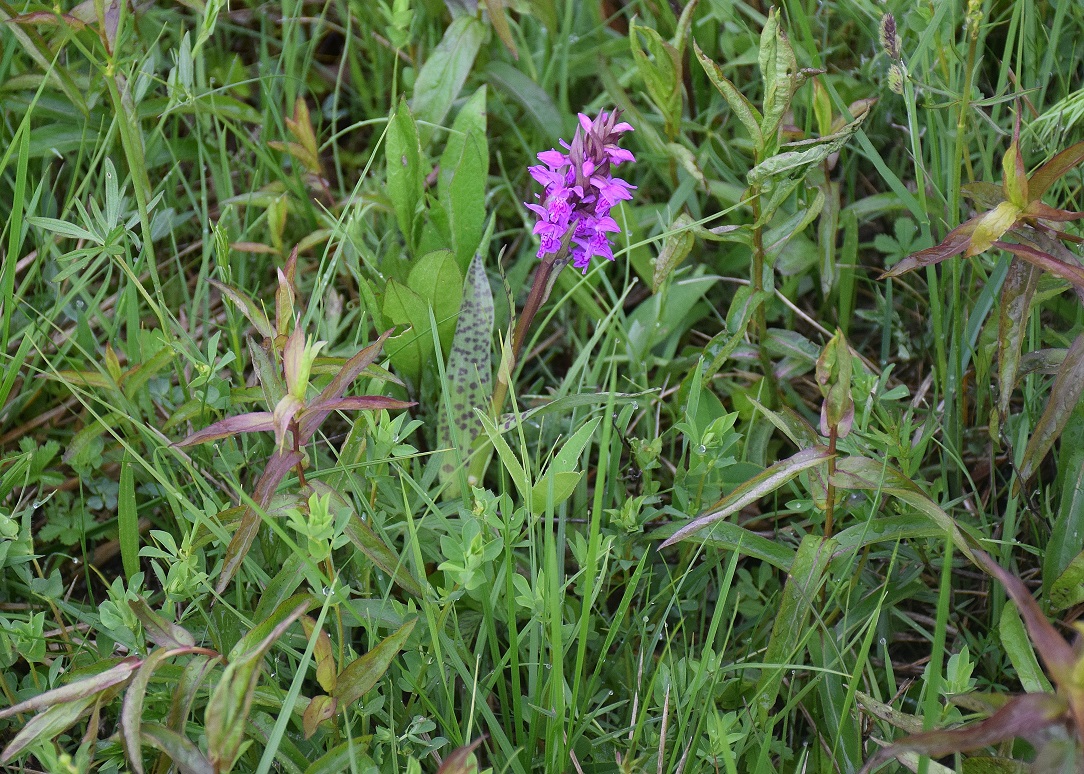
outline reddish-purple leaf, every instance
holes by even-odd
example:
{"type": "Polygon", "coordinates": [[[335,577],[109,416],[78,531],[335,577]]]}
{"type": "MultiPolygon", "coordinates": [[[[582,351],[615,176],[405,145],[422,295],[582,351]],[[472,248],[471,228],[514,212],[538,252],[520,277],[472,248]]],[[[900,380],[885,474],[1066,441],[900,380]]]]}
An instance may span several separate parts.
{"type": "Polygon", "coordinates": [[[196,746],[193,742],[176,732],[157,724],[148,724],[143,727],[143,736],[147,742],[161,751],[170,758],[182,774],[215,774],[215,770],[211,763],[196,746]]]}
{"type": "Polygon", "coordinates": [[[1031,200],[1039,200],[1056,180],[1084,161],[1084,142],[1079,142],[1054,156],[1051,160],[1039,167],[1031,176],[1029,180],[1029,188],[1031,200]]]}
{"type": "Polygon", "coordinates": [[[948,233],[943,241],[937,245],[915,253],[906,257],[881,275],[881,279],[899,276],[920,267],[936,264],[948,258],[963,252],[971,246],[972,235],[982,216],[980,215],[967,221],[948,233]]]}
{"type": "Polygon", "coordinates": [[[163,648],[187,648],[195,645],[195,637],[182,627],[166,619],[153,610],[142,597],[136,600],[130,600],[129,605],[135,615],[143,626],[145,635],[157,645],[163,648]]]}
{"type": "Polygon", "coordinates": [[[146,689],[155,670],[163,661],[173,656],[188,652],[187,648],[170,649],[158,648],[148,655],[136,672],[125,693],[120,718],[121,743],[129,760],[132,770],[139,774],[144,772],[141,747],[141,726],[146,689]]]}
{"type": "Polygon", "coordinates": [[[391,334],[393,329],[389,329],[379,336],[377,340],[350,358],[322,391],[319,397],[323,401],[341,397],[353,381],[370,365],[375,361],[385,341],[391,334]]]}
{"type": "Polygon", "coordinates": [[[990,746],[1005,740],[1020,737],[1031,737],[1059,720],[1068,710],[1066,702],[1059,697],[1044,693],[1032,693],[1015,697],[988,719],[949,730],[938,730],[911,735],[879,751],[860,769],[860,774],[873,771],[875,767],[899,754],[910,752],[937,758],[957,752],[964,752],[990,746]]]}
{"type": "Polygon", "coordinates": [[[1023,455],[1019,473],[1022,482],[1029,480],[1063,430],[1068,420],[1084,394],[1084,333],[1080,333],[1076,338],[1067,353],[1054,380],[1044,412],[1035,426],[1023,455]]]}
{"type": "Polygon", "coordinates": [[[659,546],[661,550],[722,519],[781,487],[806,469],[822,464],[832,457],[825,447],[820,446],[800,451],[789,458],[776,463],[740,486],[713,506],[708,512],[697,517],[676,532],[659,546]]]}
{"type": "MultiPolygon", "coordinates": [[[[250,548],[259,530],[260,517],[256,509],[247,505],[227,550],[221,574],[216,584],[216,593],[221,594],[232,579],[250,548]]],[[[269,460],[257,484],[252,498],[260,509],[265,509],[279,484],[292,468],[301,461],[301,454],[291,450],[277,450],[269,460]]]]}
{"type": "Polygon", "coordinates": [[[459,747],[446,757],[438,770],[436,774],[476,774],[477,766],[472,760],[473,751],[487,738],[483,735],[469,744],[459,747]]]}
{"type": "Polygon", "coordinates": [[[0,763],[6,763],[21,752],[28,746],[38,740],[52,740],[71,726],[96,702],[97,696],[90,695],[51,706],[43,712],[30,719],[18,732],[0,755],[0,763]]]}
{"type": "Polygon", "coordinates": [[[127,681],[139,666],[141,661],[138,657],[130,656],[100,673],[42,693],[10,707],[0,710],[0,719],[23,713],[39,711],[56,705],[93,697],[102,691],[127,681]]]}
{"type": "Polygon", "coordinates": [[[1084,218],[1084,212],[1063,210],[1052,207],[1040,201],[1034,201],[1029,204],[1022,214],[1026,217],[1032,217],[1055,222],[1068,222],[1084,218]]]}
{"type": "Polygon", "coordinates": [[[1015,603],[1037,652],[1049,671],[1055,685],[1068,689],[1073,679],[1073,670],[1076,659],[1072,648],[1047,619],[1023,582],[1009,573],[983,551],[977,549],[973,551],[975,562],[1001,583],[1009,596],[1015,603]]]}
{"type": "Polygon", "coordinates": [[[417,404],[383,396],[366,395],[335,398],[324,401],[318,398],[299,416],[300,437],[302,442],[306,442],[315,434],[319,427],[333,411],[374,410],[391,410],[408,408],[417,404]]]}
{"type": "Polygon", "coordinates": [[[218,440],[242,433],[274,431],[274,417],[270,412],[251,412],[221,420],[174,443],[173,446],[182,447],[218,440]]]}
{"type": "Polygon", "coordinates": [[[1084,268],[1064,262],[1043,251],[1020,244],[1001,241],[995,241],[992,246],[1005,250],[1053,275],[1065,280],[1079,288],[1084,288],[1084,268]]]}

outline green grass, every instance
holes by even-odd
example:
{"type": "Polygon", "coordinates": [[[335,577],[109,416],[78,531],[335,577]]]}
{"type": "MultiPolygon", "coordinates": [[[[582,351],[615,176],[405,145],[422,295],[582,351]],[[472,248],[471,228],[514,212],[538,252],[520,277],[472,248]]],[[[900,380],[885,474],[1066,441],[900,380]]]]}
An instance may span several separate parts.
{"type": "MultiPolygon", "coordinates": [[[[476,15],[434,0],[327,4],[58,5],[0,2],[0,742],[5,764],[24,771],[474,771],[856,772],[889,741],[989,714],[988,696],[1047,689],[1045,644],[984,572],[977,548],[1027,583],[1047,618],[1070,621],[1084,598],[1084,405],[1071,387],[1084,379],[1084,306],[1070,282],[1036,269],[1030,306],[1010,311],[1026,262],[996,248],[883,280],[881,273],[986,208],[967,184],[1000,183],[1017,113],[1027,171],[1084,139],[1077,117],[1084,66],[1084,10],[1073,3],[786,2],[769,17],[756,4],[701,0],[683,25],[668,2],[484,2],[476,15]],[[560,272],[514,363],[505,348],[538,264],[529,165],[576,130],[575,114],[618,108],[635,130],[621,139],[637,159],[616,169],[638,189],[616,209],[615,262],[560,272]],[[314,411],[325,391],[351,397],[309,428],[280,418],[285,394],[314,411]],[[785,57],[757,65],[764,45],[792,46],[797,67],[823,69],[790,93],[785,57]],[[898,62],[877,41],[883,12],[894,12],[902,44],[898,62]],[[838,133],[838,146],[802,163],[784,155],[823,146],[784,144],[838,133]],[[301,382],[289,343],[325,342],[301,382]],[[334,390],[343,364],[391,330],[357,374],[334,390]],[[511,368],[505,417],[491,417],[490,396],[511,368]],[[221,434],[205,443],[177,444],[220,421],[221,434]],[[660,545],[699,516],[703,528],[660,545]],[[889,87],[890,66],[904,73],[898,94],[889,87]],[[278,405],[280,446],[268,419],[278,405]]],[[[1072,734],[1058,747],[1005,742],[973,752],[888,763],[934,773],[1001,757],[1004,768],[1081,753],[1072,734]]],[[[1042,200],[1067,211],[1084,210],[1079,167],[1053,183],[1042,200]]],[[[1036,247],[1079,267],[1079,243],[1036,247]]]]}

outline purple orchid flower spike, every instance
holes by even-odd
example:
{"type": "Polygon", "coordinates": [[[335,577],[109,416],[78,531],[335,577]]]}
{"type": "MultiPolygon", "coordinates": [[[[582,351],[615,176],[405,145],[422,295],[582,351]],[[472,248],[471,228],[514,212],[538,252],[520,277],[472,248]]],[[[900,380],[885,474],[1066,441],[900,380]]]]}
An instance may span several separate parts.
{"type": "Polygon", "coordinates": [[[611,168],[625,162],[635,162],[633,154],[617,145],[621,134],[632,130],[632,126],[619,120],[620,110],[610,112],[603,111],[593,120],[579,113],[579,125],[571,143],[561,142],[567,153],[553,149],[537,154],[542,164],[530,167],[529,173],[545,189],[539,203],[526,204],[539,218],[533,230],[540,238],[539,258],[558,253],[568,232],[572,230],[570,249],[572,264],[585,275],[594,256],[614,260],[610,235],[621,231],[609,212],[621,200],[630,200],[635,187],[612,175],[611,168]]]}

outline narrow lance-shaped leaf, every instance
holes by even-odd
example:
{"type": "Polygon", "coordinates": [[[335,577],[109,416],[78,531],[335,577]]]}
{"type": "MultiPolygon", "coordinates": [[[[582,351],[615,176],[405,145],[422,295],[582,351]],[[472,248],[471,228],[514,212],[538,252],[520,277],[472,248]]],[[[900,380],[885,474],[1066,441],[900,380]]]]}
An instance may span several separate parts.
{"type": "Polygon", "coordinates": [[[900,276],[915,269],[936,264],[958,254],[962,253],[970,247],[972,240],[972,236],[981,216],[975,216],[949,232],[943,240],[938,244],[907,256],[892,267],[880,275],[880,279],[900,276]]]}
{"type": "Polygon", "coordinates": [[[470,72],[487,32],[486,28],[474,15],[464,14],[455,19],[446,29],[440,42],[422,66],[415,82],[412,108],[419,121],[440,125],[457,97],[470,72]]]}
{"type": "Polygon", "coordinates": [[[1078,288],[1084,289],[1084,268],[1062,261],[1043,251],[1020,244],[995,241],[992,246],[1005,250],[1051,274],[1069,282],[1078,288]]]}
{"type": "Polygon", "coordinates": [[[475,749],[486,739],[484,735],[469,744],[459,747],[446,757],[439,768],[436,774],[473,774],[478,770],[476,765],[471,763],[471,757],[475,749]]]}
{"type": "Polygon", "coordinates": [[[132,769],[137,774],[144,774],[141,744],[141,726],[146,691],[154,672],[162,662],[173,656],[184,653],[188,649],[171,649],[159,648],[152,652],[143,662],[135,674],[125,693],[120,719],[120,728],[121,742],[132,769]]]}
{"type": "Polygon", "coordinates": [[[1023,455],[1019,473],[1021,480],[1028,481],[1059,435],[1084,393],[1084,331],[1076,337],[1070,348],[1053,383],[1046,407],[1033,431],[1023,455]]]}
{"type": "Polygon", "coordinates": [[[175,731],[157,724],[148,724],[143,727],[143,736],[148,742],[168,756],[182,774],[215,774],[215,769],[210,762],[196,746],[193,742],[175,731]]]}
{"type": "Polygon", "coordinates": [[[953,753],[974,750],[993,745],[1005,740],[1020,737],[1029,737],[1059,721],[1068,708],[1064,700],[1051,694],[1039,693],[1016,696],[993,715],[985,720],[954,729],[926,732],[910,736],[877,752],[860,770],[860,774],[873,771],[876,767],[898,755],[909,752],[914,752],[934,758],[942,757],[953,753]]]}
{"type": "Polygon", "coordinates": [[[309,602],[303,602],[292,610],[260,641],[250,650],[232,658],[211,695],[205,714],[205,724],[209,759],[218,771],[226,769],[233,763],[241,744],[264,654],[289,626],[308,610],[309,602]]]}
{"type": "Polygon", "coordinates": [[[184,628],[173,622],[166,619],[152,609],[143,598],[129,601],[129,606],[143,626],[145,635],[158,646],[164,648],[181,648],[192,647],[196,644],[194,636],[184,628]]]}
{"type": "Polygon", "coordinates": [[[766,727],[767,719],[779,693],[786,669],[784,665],[792,663],[797,656],[818,591],[825,580],[825,572],[834,553],[836,541],[815,535],[806,535],[799,546],[787,578],[764,656],[765,667],[755,689],[757,726],[766,727]]]}
{"type": "Polygon", "coordinates": [[[652,285],[653,291],[658,292],[664,281],[685,259],[691,251],[695,241],[692,229],[693,220],[685,213],[681,213],[673,222],[664,239],[662,249],[656,259],[652,285]]]}
{"type": "Polygon", "coordinates": [[[883,462],[858,455],[849,455],[838,460],[831,481],[837,488],[880,492],[884,495],[891,496],[911,506],[940,527],[951,537],[957,549],[974,562],[976,540],[968,537],[956,522],[913,482],[901,472],[883,462]]]}
{"type": "MultiPolygon", "coordinates": [[[[216,585],[216,593],[222,593],[239,568],[258,532],[260,520],[257,510],[247,505],[237,528],[228,546],[221,573],[216,585]]],[[[265,508],[282,480],[287,474],[301,459],[301,454],[291,450],[276,450],[268,462],[255,488],[253,499],[260,509],[265,508]]]]}
{"type": "Polygon", "coordinates": [[[53,739],[73,725],[96,701],[96,696],[92,695],[74,699],[70,701],[52,706],[29,720],[15,735],[0,755],[0,763],[6,763],[36,741],[53,739]]]}
{"type": "Polygon", "coordinates": [[[1034,171],[1029,180],[1029,192],[1032,200],[1038,201],[1048,190],[1055,181],[1084,161],[1084,142],[1079,142],[1057,154],[1048,162],[1042,165],[1034,171]]]}
{"type": "Polygon", "coordinates": [[[228,285],[209,278],[209,283],[220,291],[222,295],[232,301],[262,336],[267,339],[273,339],[276,334],[263,310],[257,305],[253,299],[246,294],[228,285]]]}
{"type": "Polygon", "coordinates": [[[96,675],[78,680],[68,684],[42,693],[0,711],[0,720],[14,715],[43,710],[55,705],[63,704],[94,696],[107,689],[127,681],[139,666],[141,662],[139,658],[131,656],[96,675]]]}
{"type": "Polygon", "coordinates": [[[729,495],[718,502],[709,512],[694,519],[661,544],[660,549],[665,548],[722,519],[764,496],[771,493],[791,480],[804,470],[826,462],[831,456],[825,447],[817,447],[800,451],[791,457],[776,463],[740,486],[729,495]]]}
{"type": "Polygon", "coordinates": [[[273,431],[275,429],[274,416],[271,412],[253,412],[226,418],[214,423],[172,444],[177,447],[185,447],[231,437],[244,433],[273,431]]]}
{"type": "Polygon", "coordinates": [[[379,682],[395,657],[404,645],[416,623],[416,619],[409,621],[367,653],[349,664],[339,675],[334,694],[342,706],[348,705],[361,698],[379,682]]]}
{"type": "Polygon", "coordinates": [[[1012,259],[1002,288],[998,340],[998,383],[999,387],[998,406],[1002,422],[1007,415],[1019,365],[1023,338],[1026,331],[1027,318],[1039,277],[1039,268],[1022,260],[1012,259]]]}

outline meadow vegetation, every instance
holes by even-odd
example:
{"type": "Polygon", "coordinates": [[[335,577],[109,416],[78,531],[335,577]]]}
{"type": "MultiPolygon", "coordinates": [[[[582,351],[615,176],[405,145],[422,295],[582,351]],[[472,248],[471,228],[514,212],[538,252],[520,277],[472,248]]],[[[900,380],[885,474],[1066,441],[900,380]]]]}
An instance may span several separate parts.
{"type": "Polygon", "coordinates": [[[60,772],[637,772],[1078,771],[1084,760],[1084,668],[1071,625],[1084,601],[1084,206],[1084,4],[1046,0],[781,0],[366,0],[148,3],[0,0],[0,763],[16,770],[60,772]]]}

